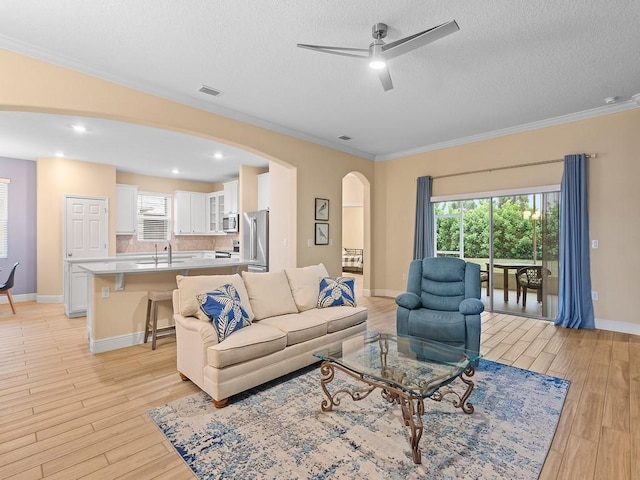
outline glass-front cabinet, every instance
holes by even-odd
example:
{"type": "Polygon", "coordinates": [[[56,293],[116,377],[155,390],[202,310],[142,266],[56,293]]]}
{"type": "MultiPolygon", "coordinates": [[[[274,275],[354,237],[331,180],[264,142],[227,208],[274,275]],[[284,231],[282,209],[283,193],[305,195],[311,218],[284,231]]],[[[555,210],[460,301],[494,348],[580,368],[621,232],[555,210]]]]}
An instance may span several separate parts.
{"type": "Polygon", "coordinates": [[[225,198],[224,191],[219,191],[208,194],[208,219],[207,223],[208,233],[215,234],[226,234],[223,230],[223,222],[225,198]]]}

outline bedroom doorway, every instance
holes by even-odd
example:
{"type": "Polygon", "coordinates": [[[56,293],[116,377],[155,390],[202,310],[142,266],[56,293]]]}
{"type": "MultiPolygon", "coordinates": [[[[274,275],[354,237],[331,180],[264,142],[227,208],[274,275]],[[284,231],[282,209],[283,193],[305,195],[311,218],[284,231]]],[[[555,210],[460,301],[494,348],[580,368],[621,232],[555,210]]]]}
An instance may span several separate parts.
{"type": "Polygon", "coordinates": [[[365,273],[366,264],[365,259],[365,236],[365,214],[366,192],[368,192],[368,182],[358,174],[352,172],[343,177],[342,186],[342,268],[343,274],[356,277],[356,295],[363,293],[364,285],[363,277],[365,273]]]}

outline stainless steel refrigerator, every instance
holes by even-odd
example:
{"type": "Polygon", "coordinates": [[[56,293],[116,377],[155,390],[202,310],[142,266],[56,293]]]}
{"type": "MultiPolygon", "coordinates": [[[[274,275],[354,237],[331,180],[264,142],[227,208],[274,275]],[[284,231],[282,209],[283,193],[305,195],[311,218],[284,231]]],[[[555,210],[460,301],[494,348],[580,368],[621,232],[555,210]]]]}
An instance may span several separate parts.
{"type": "Polygon", "coordinates": [[[248,266],[248,270],[252,272],[268,272],[269,244],[269,218],[267,209],[255,212],[248,212],[243,214],[242,237],[242,246],[245,258],[256,262],[256,264],[248,266]]]}

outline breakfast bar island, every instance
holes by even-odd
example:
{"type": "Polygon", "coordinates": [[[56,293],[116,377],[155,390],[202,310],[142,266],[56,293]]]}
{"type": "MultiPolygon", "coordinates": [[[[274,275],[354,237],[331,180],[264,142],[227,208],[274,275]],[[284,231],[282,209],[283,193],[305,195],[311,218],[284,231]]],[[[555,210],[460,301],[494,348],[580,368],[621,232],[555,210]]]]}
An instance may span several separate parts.
{"type": "MultiPolygon", "coordinates": [[[[139,344],[144,342],[147,301],[147,292],[151,290],[172,290],[177,288],[176,276],[228,274],[236,273],[253,262],[229,258],[191,258],[172,262],[148,260],[136,261],[106,261],[86,263],[79,263],[78,267],[88,273],[87,324],[90,350],[93,354],[139,344]]],[[[173,310],[170,302],[162,302],[158,310],[158,329],[173,325],[173,310]]]]}

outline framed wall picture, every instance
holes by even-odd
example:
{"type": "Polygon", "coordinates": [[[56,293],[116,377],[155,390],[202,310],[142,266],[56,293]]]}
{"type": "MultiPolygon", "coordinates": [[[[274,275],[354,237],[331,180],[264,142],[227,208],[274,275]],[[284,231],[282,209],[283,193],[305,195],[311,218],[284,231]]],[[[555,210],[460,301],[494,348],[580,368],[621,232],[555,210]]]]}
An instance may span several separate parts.
{"type": "Polygon", "coordinates": [[[329,223],[315,223],[315,245],[329,245],[329,223]]]}
{"type": "Polygon", "coordinates": [[[329,221],[329,200],[321,198],[315,198],[315,220],[324,221],[329,221]]]}

